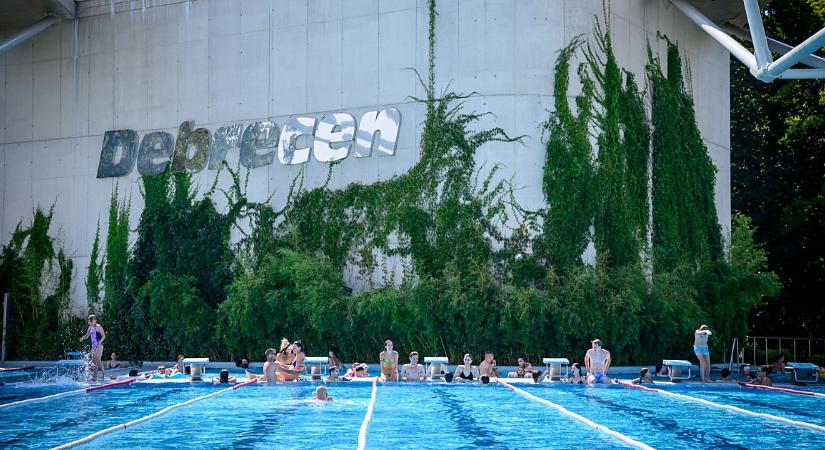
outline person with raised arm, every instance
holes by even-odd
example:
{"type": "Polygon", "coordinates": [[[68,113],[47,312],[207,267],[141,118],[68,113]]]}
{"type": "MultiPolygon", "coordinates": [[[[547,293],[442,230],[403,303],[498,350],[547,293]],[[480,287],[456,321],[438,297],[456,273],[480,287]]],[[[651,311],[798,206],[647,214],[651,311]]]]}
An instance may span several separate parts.
{"type": "Polygon", "coordinates": [[[277,360],[275,370],[283,376],[283,381],[298,381],[301,374],[305,372],[304,360],[306,356],[304,352],[304,344],[302,340],[297,340],[291,344],[292,352],[291,364],[284,364],[277,360]]]}
{"type": "Polygon", "coordinates": [[[602,348],[602,343],[599,339],[595,339],[591,342],[592,348],[587,351],[585,355],[584,360],[587,372],[587,384],[591,385],[597,383],[612,384],[612,380],[607,375],[611,362],[610,352],[602,348]]]}
{"type": "Polygon", "coordinates": [[[695,331],[693,349],[699,361],[700,369],[700,378],[702,383],[710,382],[711,363],[708,344],[708,340],[712,333],[707,325],[702,325],[695,331]]]}
{"type": "Polygon", "coordinates": [[[97,371],[99,367],[102,372],[102,380],[105,380],[106,376],[106,370],[105,366],[102,362],[103,349],[103,342],[106,337],[103,327],[98,323],[95,315],[90,315],[88,318],[88,323],[87,332],[80,338],[80,342],[83,342],[87,337],[91,339],[92,376],[92,381],[97,382],[97,371]]]}

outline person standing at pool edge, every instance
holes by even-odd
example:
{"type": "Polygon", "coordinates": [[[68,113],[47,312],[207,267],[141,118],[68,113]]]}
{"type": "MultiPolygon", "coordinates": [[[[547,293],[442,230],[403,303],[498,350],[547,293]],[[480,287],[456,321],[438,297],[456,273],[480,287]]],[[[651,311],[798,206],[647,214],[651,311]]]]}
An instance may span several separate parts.
{"type": "Polygon", "coordinates": [[[88,318],[88,325],[87,332],[80,338],[80,342],[83,342],[86,338],[91,338],[92,376],[92,380],[93,382],[97,381],[97,371],[99,367],[102,372],[102,379],[105,380],[106,376],[106,370],[104,365],[102,362],[103,346],[102,344],[105,339],[105,332],[100,324],[98,324],[95,315],[90,315],[88,318]]]}
{"type": "Polygon", "coordinates": [[[603,383],[608,384],[612,384],[612,380],[606,375],[611,363],[611,357],[609,351],[602,348],[602,343],[599,339],[595,339],[591,342],[592,348],[587,351],[584,358],[584,362],[587,370],[587,384],[603,383]]]}
{"type": "Polygon", "coordinates": [[[712,334],[708,326],[703,324],[695,332],[695,336],[693,349],[699,361],[701,382],[704,383],[711,381],[710,379],[711,363],[709,354],[708,339],[712,334]]]}

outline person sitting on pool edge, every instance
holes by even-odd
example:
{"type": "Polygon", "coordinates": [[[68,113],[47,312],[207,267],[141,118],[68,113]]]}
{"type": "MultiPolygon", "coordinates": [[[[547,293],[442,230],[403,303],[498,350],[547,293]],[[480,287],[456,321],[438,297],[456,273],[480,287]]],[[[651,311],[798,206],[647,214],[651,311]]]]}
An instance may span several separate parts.
{"type": "Polygon", "coordinates": [[[235,376],[229,377],[229,372],[227,369],[223,369],[219,372],[219,376],[212,379],[213,383],[221,384],[236,383],[237,379],[235,376]]]}
{"type": "Polygon", "coordinates": [[[419,356],[418,352],[414,351],[409,354],[410,363],[403,365],[400,374],[400,379],[403,381],[421,381],[426,380],[426,372],[423,365],[418,364],[418,360],[419,356]]]}
{"type": "Polygon", "coordinates": [[[463,357],[463,365],[458,365],[452,378],[453,381],[469,382],[480,381],[480,377],[478,368],[472,365],[472,356],[467,352],[463,357]]]}
{"type": "Polygon", "coordinates": [[[491,351],[486,351],[485,353],[484,360],[480,363],[479,368],[479,372],[482,377],[493,378],[499,378],[499,372],[494,357],[494,353],[491,351]]]}
{"type": "Polygon", "coordinates": [[[333,397],[329,396],[327,388],[324,386],[318,386],[313,397],[313,400],[324,401],[332,401],[333,397]]]}
{"type": "Polygon", "coordinates": [[[612,380],[607,375],[611,362],[610,352],[602,348],[602,342],[598,338],[591,341],[592,348],[587,351],[584,357],[584,361],[587,372],[587,384],[591,385],[597,383],[612,384],[612,380]]]}
{"type": "Polygon", "coordinates": [[[246,374],[249,380],[256,380],[259,382],[275,383],[277,380],[275,368],[277,352],[274,348],[269,348],[264,352],[267,359],[263,366],[263,375],[257,375],[252,373],[248,370],[246,370],[246,374]]]}
{"type": "Polygon", "coordinates": [[[306,356],[304,352],[304,344],[302,340],[297,340],[291,344],[293,357],[291,364],[287,365],[279,361],[275,361],[275,370],[281,375],[282,381],[298,381],[301,374],[305,372],[304,360],[306,356]]]}
{"type": "Polygon", "coordinates": [[[640,377],[636,378],[631,381],[632,384],[655,384],[651,377],[650,372],[648,368],[642,368],[640,371],[640,377]]]}
{"type": "Polygon", "coordinates": [[[379,360],[381,371],[381,380],[386,381],[390,380],[395,381],[399,380],[398,367],[399,355],[397,351],[393,350],[393,342],[390,340],[385,340],[385,348],[379,355],[379,360]]]}

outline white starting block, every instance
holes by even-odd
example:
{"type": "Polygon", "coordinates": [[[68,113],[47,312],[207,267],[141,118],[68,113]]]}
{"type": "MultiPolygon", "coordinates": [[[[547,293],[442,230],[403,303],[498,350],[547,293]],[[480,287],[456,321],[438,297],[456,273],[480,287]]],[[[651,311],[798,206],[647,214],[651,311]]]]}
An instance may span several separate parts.
{"type": "Polygon", "coordinates": [[[66,352],[66,359],[57,360],[56,364],[57,366],[66,367],[76,367],[84,365],[83,355],[84,356],[83,352],[76,351],[74,352],[66,352]]]}
{"type": "Polygon", "coordinates": [[[785,365],[786,371],[792,373],[792,380],[794,384],[799,384],[816,383],[818,380],[818,376],[819,366],[811,363],[789,362],[785,365]]]}
{"type": "Polygon", "coordinates": [[[304,363],[308,376],[317,375],[319,376],[327,373],[327,368],[329,361],[328,357],[304,357],[304,363]],[[319,367],[319,372],[315,374],[312,373],[311,368],[314,366],[319,367]]]}
{"type": "Polygon", "coordinates": [[[430,371],[430,366],[433,364],[444,364],[446,373],[447,369],[449,362],[447,357],[424,357],[425,369],[426,376],[432,379],[438,379],[443,378],[444,374],[432,374],[430,371]]]}
{"type": "Polygon", "coordinates": [[[691,378],[692,362],[685,360],[666,360],[668,359],[662,361],[663,366],[668,367],[668,377],[671,381],[676,380],[688,380],[691,378]],[[675,375],[674,368],[679,369],[681,375],[675,375]],[[684,375],[684,370],[687,369],[687,375],[684,375]]]}
{"type": "Polygon", "coordinates": [[[182,362],[184,366],[189,365],[190,367],[190,377],[191,381],[201,381],[206,370],[206,367],[210,360],[209,358],[185,358],[182,362]]]}
{"type": "Polygon", "coordinates": [[[565,379],[569,377],[569,371],[570,363],[567,358],[543,358],[542,362],[546,367],[546,375],[551,381],[555,376],[557,379],[561,379],[561,371],[563,367],[565,371],[565,379]]]}

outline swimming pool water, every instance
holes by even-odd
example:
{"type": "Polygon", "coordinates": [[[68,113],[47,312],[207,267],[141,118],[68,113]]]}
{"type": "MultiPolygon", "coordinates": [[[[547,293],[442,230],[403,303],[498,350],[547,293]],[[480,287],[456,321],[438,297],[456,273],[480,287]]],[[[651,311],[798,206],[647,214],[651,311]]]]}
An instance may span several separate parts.
{"type": "MultiPolygon", "coordinates": [[[[372,389],[371,383],[345,382],[327,384],[333,402],[315,402],[310,399],[319,383],[301,382],[244,387],[176,410],[145,423],[98,438],[84,447],[89,448],[355,448],[372,389]]],[[[496,385],[425,383],[419,384],[379,383],[374,411],[367,435],[367,448],[620,448],[624,444],[570,419],[559,412],[496,385]]],[[[655,448],[823,448],[825,436],[815,431],[734,413],[654,393],[633,390],[617,386],[592,388],[558,383],[516,386],[655,448]]],[[[136,384],[0,409],[0,448],[41,448],[59,445],[225,387],[205,384],[136,384]]],[[[673,392],[825,426],[825,399],[781,393],[749,390],[733,385],[682,385],[665,387],[673,392]]],[[[38,397],[62,390],[78,389],[78,385],[54,386],[0,386],[0,404],[26,397],[38,397]]]]}

